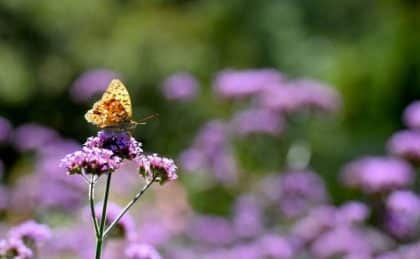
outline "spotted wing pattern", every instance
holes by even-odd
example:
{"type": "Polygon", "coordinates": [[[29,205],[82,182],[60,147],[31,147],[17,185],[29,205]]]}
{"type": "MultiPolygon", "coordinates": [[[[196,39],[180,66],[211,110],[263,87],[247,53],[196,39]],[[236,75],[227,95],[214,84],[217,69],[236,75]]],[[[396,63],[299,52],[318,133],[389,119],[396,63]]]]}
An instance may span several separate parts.
{"type": "Polygon", "coordinates": [[[113,127],[118,127],[118,125],[122,125],[126,124],[130,122],[132,117],[132,109],[130,96],[126,88],[122,82],[117,79],[112,80],[104,94],[102,95],[101,99],[94,104],[92,108],[85,115],[85,119],[89,122],[100,128],[113,127]]]}

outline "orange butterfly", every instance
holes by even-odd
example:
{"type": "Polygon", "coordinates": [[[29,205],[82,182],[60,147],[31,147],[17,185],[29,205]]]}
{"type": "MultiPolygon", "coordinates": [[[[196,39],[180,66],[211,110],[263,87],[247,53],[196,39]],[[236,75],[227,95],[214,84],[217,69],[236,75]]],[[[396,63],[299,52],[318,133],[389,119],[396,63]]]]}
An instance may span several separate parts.
{"type": "Polygon", "coordinates": [[[153,115],[147,117],[141,121],[137,122],[132,120],[132,108],[131,99],[127,89],[121,81],[117,79],[115,79],[110,82],[107,89],[99,101],[97,101],[89,111],[85,115],[85,119],[90,123],[100,128],[129,131],[134,129],[136,125],[143,124],[145,120],[155,116],[153,115]]]}

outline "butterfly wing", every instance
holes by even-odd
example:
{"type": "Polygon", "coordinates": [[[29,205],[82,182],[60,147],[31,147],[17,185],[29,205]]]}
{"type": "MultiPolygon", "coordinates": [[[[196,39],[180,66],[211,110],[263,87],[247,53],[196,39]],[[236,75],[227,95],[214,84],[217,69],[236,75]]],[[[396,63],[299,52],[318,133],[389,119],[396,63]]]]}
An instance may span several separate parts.
{"type": "Polygon", "coordinates": [[[121,103],[130,118],[132,117],[132,108],[131,99],[127,89],[123,83],[119,80],[117,79],[113,79],[115,80],[112,80],[103,96],[102,95],[102,100],[109,100],[114,99],[121,103]]]}
{"type": "Polygon", "coordinates": [[[131,100],[128,92],[125,86],[120,80],[115,79],[112,80],[107,89],[99,101],[97,101],[89,111],[85,115],[85,119],[89,122],[101,128],[116,126],[129,122],[131,120],[132,114],[131,100]]]}

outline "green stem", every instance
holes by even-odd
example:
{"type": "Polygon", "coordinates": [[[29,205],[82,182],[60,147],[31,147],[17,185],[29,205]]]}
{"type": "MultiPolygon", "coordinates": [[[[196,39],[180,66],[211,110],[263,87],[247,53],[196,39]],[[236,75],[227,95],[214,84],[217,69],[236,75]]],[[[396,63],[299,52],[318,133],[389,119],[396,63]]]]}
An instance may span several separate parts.
{"type": "Polygon", "coordinates": [[[119,221],[127,212],[136,202],[144,193],[152,184],[154,182],[155,178],[154,178],[147,182],[146,184],[142,189],[141,191],[137,193],[133,199],[129,202],[115,219],[107,228],[104,233],[103,236],[105,238],[113,228],[119,221]]]}
{"type": "Polygon", "coordinates": [[[111,177],[112,173],[108,173],[107,176],[107,180],[105,189],[105,193],[103,203],[100,226],[99,230],[99,234],[97,238],[96,250],[96,254],[95,259],[100,259],[101,255],[102,247],[104,239],[104,234],[103,236],[105,226],[106,216],[107,206],[109,194],[111,179],[111,177]]]}
{"type": "Polygon", "coordinates": [[[98,223],[96,217],[95,209],[94,204],[94,180],[93,176],[92,176],[89,182],[89,199],[90,205],[91,215],[94,225],[96,237],[99,238],[99,228],[98,223]]]}

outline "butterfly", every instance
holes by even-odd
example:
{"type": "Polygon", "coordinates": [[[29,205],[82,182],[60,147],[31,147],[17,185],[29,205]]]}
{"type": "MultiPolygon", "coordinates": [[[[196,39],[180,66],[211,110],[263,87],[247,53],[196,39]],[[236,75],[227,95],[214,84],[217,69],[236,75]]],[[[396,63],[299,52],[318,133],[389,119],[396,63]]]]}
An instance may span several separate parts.
{"type": "Polygon", "coordinates": [[[139,121],[132,121],[132,105],[130,96],[126,87],[119,79],[113,79],[110,83],[99,101],[96,102],[90,110],[89,109],[85,115],[86,121],[100,128],[105,129],[129,131],[133,130],[138,124],[144,124],[144,121],[156,115],[149,116],[139,121]]]}

